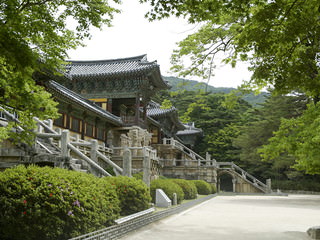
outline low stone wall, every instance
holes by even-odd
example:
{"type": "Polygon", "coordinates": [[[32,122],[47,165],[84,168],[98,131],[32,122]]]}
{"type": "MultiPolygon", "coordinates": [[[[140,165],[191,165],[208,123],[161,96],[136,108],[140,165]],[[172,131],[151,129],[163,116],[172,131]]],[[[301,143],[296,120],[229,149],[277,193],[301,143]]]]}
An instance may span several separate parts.
{"type": "Polygon", "coordinates": [[[101,240],[105,239],[108,240],[117,239],[123,236],[132,231],[140,228],[146,225],[159,220],[168,216],[179,213],[189,208],[208,200],[216,196],[216,194],[212,194],[205,197],[201,198],[179,205],[175,207],[168,208],[168,209],[152,213],[147,214],[142,216],[120,224],[111,226],[107,228],[103,229],[90,233],[77,237],[68,240],[101,240]]]}
{"type": "Polygon", "coordinates": [[[320,192],[309,191],[297,190],[280,190],[284,193],[291,194],[297,194],[312,195],[320,195],[320,192]]]}

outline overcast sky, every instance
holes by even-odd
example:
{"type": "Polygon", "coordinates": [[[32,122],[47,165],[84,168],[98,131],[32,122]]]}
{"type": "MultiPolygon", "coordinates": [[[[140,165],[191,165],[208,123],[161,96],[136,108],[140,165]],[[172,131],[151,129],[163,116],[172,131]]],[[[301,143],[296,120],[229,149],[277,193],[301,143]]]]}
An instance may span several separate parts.
{"type": "MultiPolygon", "coordinates": [[[[150,22],[144,18],[144,14],[148,11],[149,7],[138,3],[138,0],[123,0],[123,4],[119,7],[123,10],[121,14],[116,15],[111,28],[104,27],[102,31],[95,29],[91,30],[92,36],[91,40],[86,41],[86,47],[82,47],[75,50],[69,51],[69,57],[73,60],[88,60],[111,59],[131,57],[140,55],[147,54],[149,62],[157,59],[162,75],[167,76],[175,76],[176,74],[170,72],[170,57],[172,52],[176,47],[176,43],[182,40],[194,31],[194,26],[190,25],[183,19],[172,18],[154,22],[150,22]]],[[[250,74],[244,66],[233,69],[229,66],[224,66],[218,59],[216,62],[217,67],[215,71],[215,77],[212,76],[209,84],[216,87],[236,87],[241,84],[242,80],[250,78],[250,74]]],[[[191,76],[189,79],[193,79],[191,76]]]]}

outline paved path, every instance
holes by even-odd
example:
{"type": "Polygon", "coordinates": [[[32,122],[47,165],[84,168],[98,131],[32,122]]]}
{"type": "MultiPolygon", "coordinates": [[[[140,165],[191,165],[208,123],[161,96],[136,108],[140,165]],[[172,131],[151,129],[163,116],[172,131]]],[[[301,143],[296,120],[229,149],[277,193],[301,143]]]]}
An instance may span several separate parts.
{"type": "Polygon", "coordinates": [[[309,239],[305,231],[310,227],[320,225],[320,196],[310,195],[289,195],[289,197],[271,196],[219,196],[179,214],[169,217],[145,227],[120,239],[122,240],[225,240],[305,240],[309,239]]]}

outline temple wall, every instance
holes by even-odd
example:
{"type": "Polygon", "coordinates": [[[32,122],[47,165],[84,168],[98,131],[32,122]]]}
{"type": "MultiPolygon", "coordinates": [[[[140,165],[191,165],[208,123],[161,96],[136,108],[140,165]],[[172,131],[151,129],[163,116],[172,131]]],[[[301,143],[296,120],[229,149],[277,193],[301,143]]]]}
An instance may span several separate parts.
{"type": "Polygon", "coordinates": [[[181,178],[189,180],[203,180],[210,183],[216,183],[217,181],[216,177],[217,175],[216,169],[212,167],[207,167],[203,166],[199,167],[190,167],[180,166],[178,167],[163,167],[161,170],[161,175],[171,178],[181,178]]]}
{"type": "Polygon", "coordinates": [[[27,154],[23,149],[19,148],[10,141],[6,140],[4,140],[4,141],[0,143],[0,170],[4,170],[5,168],[12,167],[23,162],[28,158],[27,154]]]}

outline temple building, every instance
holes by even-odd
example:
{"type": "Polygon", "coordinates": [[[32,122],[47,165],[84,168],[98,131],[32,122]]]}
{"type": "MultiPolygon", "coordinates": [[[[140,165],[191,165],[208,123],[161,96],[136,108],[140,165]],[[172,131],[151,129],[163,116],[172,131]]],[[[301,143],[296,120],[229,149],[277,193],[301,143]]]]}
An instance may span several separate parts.
{"type": "MultiPolygon", "coordinates": [[[[1,143],[0,154],[0,170],[20,164],[34,164],[56,166],[94,174],[98,176],[109,176],[120,175],[131,176],[136,173],[143,172],[143,179],[146,184],[161,175],[169,177],[192,179],[202,179],[212,183],[218,183],[220,175],[227,174],[231,176],[233,185],[233,191],[260,192],[265,192],[266,186],[250,176],[243,170],[232,163],[224,163],[229,168],[220,168],[221,164],[212,159],[209,154],[204,158],[193,151],[193,147],[202,136],[202,131],[192,124],[186,125],[180,121],[176,108],[162,108],[160,104],[151,100],[156,93],[169,87],[160,74],[160,68],[156,61],[149,62],[146,55],[134,57],[108,60],[86,61],[68,61],[65,72],[62,77],[56,77],[49,74],[41,77],[43,84],[57,102],[60,115],[59,119],[41,121],[37,119],[38,127],[34,146],[27,146],[23,143],[15,144],[8,140],[1,143]]],[[[0,113],[0,124],[5,125],[7,121],[17,121],[18,116],[14,116],[3,109],[0,113]]]]}
{"type": "Polygon", "coordinates": [[[89,61],[70,61],[66,71],[71,78],[63,84],[73,91],[82,95],[82,96],[95,102],[104,109],[115,115],[120,117],[126,126],[138,126],[143,128],[147,128],[147,106],[154,94],[160,90],[165,89],[169,87],[161,76],[159,65],[155,62],[149,62],[146,55],[143,55],[135,57],[111,60],[89,61]]]}

